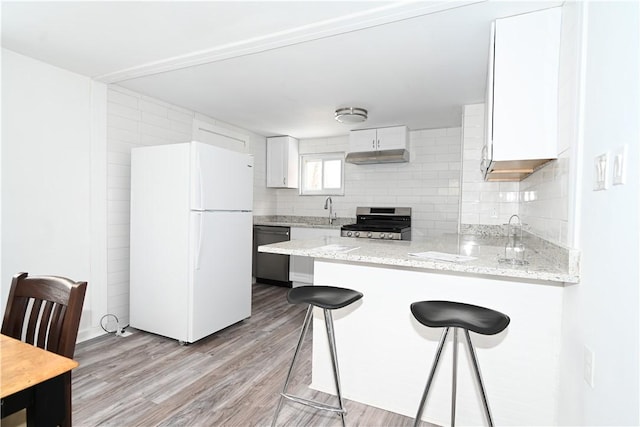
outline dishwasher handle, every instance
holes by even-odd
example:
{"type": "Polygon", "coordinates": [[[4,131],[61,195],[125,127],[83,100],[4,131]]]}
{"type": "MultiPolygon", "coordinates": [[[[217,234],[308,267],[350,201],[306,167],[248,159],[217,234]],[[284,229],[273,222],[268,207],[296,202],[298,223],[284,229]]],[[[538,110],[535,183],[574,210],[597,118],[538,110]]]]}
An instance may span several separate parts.
{"type": "Polygon", "coordinates": [[[269,230],[270,227],[266,228],[260,228],[256,227],[256,232],[263,234],[274,235],[289,236],[290,232],[287,230],[288,231],[283,231],[269,230]]]}

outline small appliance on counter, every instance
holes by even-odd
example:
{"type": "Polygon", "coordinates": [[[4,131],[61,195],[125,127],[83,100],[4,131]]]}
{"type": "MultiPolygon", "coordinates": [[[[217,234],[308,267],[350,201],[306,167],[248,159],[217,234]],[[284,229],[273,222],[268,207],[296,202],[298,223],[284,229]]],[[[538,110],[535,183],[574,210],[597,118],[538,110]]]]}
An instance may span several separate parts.
{"type": "Polygon", "coordinates": [[[411,208],[405,207],[358,207],[356,211],[356,223],[345,225],[341,227],[341,237],[363,238],[393,240],[411,240],[411,208]]]}

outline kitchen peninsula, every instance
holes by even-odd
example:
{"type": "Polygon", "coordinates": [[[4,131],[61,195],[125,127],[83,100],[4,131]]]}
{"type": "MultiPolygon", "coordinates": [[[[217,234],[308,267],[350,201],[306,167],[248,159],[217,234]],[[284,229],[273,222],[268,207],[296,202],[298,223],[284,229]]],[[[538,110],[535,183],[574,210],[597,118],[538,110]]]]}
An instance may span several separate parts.
{"type": "MultiPolygon", "coordinates": [[[[550,245],[532,236],[525,237],[527,265],[521,266],[498,262],[504,255],[504,238],[469,235],[450,235],[423,241],[385,241],[331,237],[311,240],[297,240],[259,247],[260,251],[314,258],[314,284],[332,285],[356,289],[365,295],[361,301],[335,313],[334,319],[343,394],[345,398],[413,417],[416,411],[442,330],[421,327],[410,315],[409,304],[423,300],[452,300],[485,306],[510,315],[511,323],[506,330],[495,336],[472,335],[496,425],[556,425],[558,420],[558,395],[562,300],[564,286],[578,282],[577,257],[569,251],[550,245]],[[446,253],[453,257],[454,261],[442,261],[446,253]],[[427,252],[430,258],[411,256],[427,252]]],[[[480,399],[471,375],[466,346],[461,344],[458,366],[458,401],[457,420],[462,424],[484,424],[480,399]]],[[[451,387],[451,350],[448,344],[429,396],[423,420],[442,425],[449,424],[451,387]]],[[[312,388],[334,394],[326,338],[323,333],[321,312],[315,312],[312,388]]]]}

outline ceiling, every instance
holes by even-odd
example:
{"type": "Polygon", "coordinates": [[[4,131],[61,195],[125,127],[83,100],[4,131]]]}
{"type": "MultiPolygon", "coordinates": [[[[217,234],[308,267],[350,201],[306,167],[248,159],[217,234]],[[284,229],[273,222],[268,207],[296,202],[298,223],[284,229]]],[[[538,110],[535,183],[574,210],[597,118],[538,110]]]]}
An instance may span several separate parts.
{"type": "Polygon", "coordinates": [[[460,126],[462,105],[483,102],[489,44],[490,22],[496,18],[556,6],[560,2],[481,1],[441,1],[387,2],[359,1],[271,1],[263,2],[233,1],[50,2],[2,1],[2,47],[109,84],[116,84],[235,125],[265,136],[290,135],[299,138],[324,137],[345,134],[351,129],[406,124],[412,129],[460,126]],[[334,109],[349,106],[369,109],[369,121],[358,125],[343,125],[333,119],[334,109]]]}

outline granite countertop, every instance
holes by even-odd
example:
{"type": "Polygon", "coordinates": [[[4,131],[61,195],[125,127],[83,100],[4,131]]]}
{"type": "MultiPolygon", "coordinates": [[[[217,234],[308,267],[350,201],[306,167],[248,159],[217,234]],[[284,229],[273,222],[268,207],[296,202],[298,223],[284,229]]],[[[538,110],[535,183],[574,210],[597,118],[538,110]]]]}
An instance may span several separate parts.
{"type": "Polygon", "coordinates": [[[340,229],[342,225],[354,223],[356,218],[335,218],[330,225],[327,217],[297,216],[273,215],[269,215],[267,216],[254,216],[253,223],[254,225],[275,226],[298,227],[303,228],[315,228],[336,229],[340,229]]]}
{"type": "Polygon", "coordinates": [[[524,240],[526,265],[514,265],[498,261],[504,257],[505,237],[450,234],[419,241],[386,241],[337,237],[327,237],[319,239],[293,240],[259,247],[259,251],[280,254],[303,256],[325,259],[453,272],[536,280],[570,284],[579,282],[578,266],[579,256],[577,252],[556,246],[531,235],[526,236],[524,240]],[[475,258],[467,261],[444,261],[436,259],[427,259],[410,256],[409,253],[421,253],[429,251],[475,258]],[[338,245],[348,247],[341,251],[324,247],[328,245],[338,245]]]}

